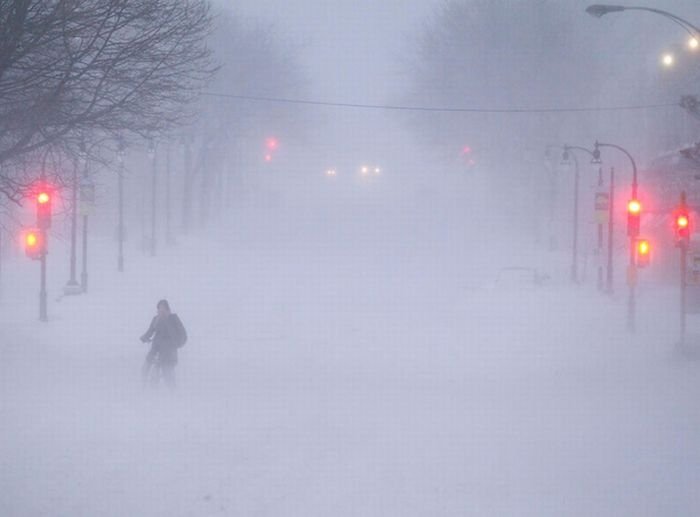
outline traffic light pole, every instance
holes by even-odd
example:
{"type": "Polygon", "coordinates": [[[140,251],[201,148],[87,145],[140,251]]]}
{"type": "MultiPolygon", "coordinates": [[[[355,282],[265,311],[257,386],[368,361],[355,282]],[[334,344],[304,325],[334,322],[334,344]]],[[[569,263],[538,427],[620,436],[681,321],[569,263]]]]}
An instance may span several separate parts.
{"type": "MultiPolygon", "coordinates": [[[[630,257],[628,279],[629,288],[628,301],[628,312],[627,327],[630,332],[634,333],[636,325],[636,290],[637,278],[636,255],[636,250],[635,245],[638,235],[630,235],[630,257]]],[[[636,166],[635,169],[635,174],[632,186],[632,199],[636,201],[637,197],[636,166]]]]}
{"type": "MultiPolygon", "coordinates": [[[[597,281],[597,287],[600,292],[604,291],[603,290],[603,270],[602,261],[603,239],[603,225],[600,219],[599,219],[597,231],[597,252],[598,256],[597,281]]],[[[598,186],[599,192],[603,185],[603,172],[602,167],[599,167],[598,176],[598,186]]]]}
{"type": "Polygon", "coordinates": [[[628,300],[627,327],[630,332],[635,333],[636,293],[637,272],[636,265],[636,259],[635,261],[636,253],[635,246],[636,238],[632,236],[630,239],[630,251],[629,274],[628,283],[629,285],[628,300]]]}
{"type": "Polygon", "coordinates": [[[41,256],[40,262],[41,264],[40,284],[39,303],[39,317],[40,321],[44,322],[48,321],[47,310],[47,300],[46,277],[46,251],[44,251],[41,256]]]}
{"type": "MultiPolygon", "coordinates": [[[[687,290],[687,257],[689,244],[689,229],[686,224],[686,229],[688,232],[684,235],[679,232],[678,245],[680,252],[680,341],[680,345],[685,344],[686,328],[687,290]]],[[[682,214],[687,214],[686,194],[684,190],[680,196],[680,202],[679,206],[682,214]]]]}
{"type": "Polygon", "coordinates": [[[686,322],[687,286],[686,288],[687,280],[686,276],[687,274],[687,244],[684,242],[679,245],[680,251],[680,343],[682,346],[685,342],[686,326],[686,322]]]}

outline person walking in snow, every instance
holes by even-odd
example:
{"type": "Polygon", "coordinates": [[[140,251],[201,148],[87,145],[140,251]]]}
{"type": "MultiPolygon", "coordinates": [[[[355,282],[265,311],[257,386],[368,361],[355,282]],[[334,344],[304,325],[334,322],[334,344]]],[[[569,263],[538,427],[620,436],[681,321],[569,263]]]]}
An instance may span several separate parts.
{"type": "Polygon", "coordinates": [[[176,314],[171,312],[168,301],[164,299],[157,302],[157,314],[152,320],[148,329],[140,338],[143,343],[151,341],[151,347],[145,359],[142,369],[142,378],[145,386],[152,368],[159,367],[165,382],[170,388],[175,388],[175,381],[174,368],[178,361],[178,350],[187,342],[187,333],[180,319],[176,314]]]}

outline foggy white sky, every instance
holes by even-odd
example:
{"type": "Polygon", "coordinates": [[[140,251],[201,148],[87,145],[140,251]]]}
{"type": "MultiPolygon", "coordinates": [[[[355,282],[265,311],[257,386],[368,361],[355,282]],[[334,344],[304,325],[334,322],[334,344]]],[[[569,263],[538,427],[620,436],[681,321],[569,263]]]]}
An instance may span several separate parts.
{"type": "Polygon", "coordinates": [[[308,68],[311,84],[311,92],[323,99],[356,102],[380,103],[398,90],[400,50],[409,32],[418,26],[422,17],[431,12],[435,2],[428,0],[314,0],[283,2],[279,0],[220,0],[220,4],[229,6],[244,15],[274,21],[282,33],[303,46],[303,59],[308,68]]]}

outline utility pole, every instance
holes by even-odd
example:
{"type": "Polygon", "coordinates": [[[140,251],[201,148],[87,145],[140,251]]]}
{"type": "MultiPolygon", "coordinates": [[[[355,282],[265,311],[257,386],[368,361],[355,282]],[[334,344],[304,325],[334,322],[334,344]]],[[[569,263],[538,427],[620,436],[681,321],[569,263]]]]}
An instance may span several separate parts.
{"type": "Polygon", "coordinates": [[[613,268],[614,226],[614,212],[615,178],[615,168],[611,166],[610,173],[609,198],[608,229],[607,266],[606,285],[606,292],[610,295],[614,294],[613,268]]]}

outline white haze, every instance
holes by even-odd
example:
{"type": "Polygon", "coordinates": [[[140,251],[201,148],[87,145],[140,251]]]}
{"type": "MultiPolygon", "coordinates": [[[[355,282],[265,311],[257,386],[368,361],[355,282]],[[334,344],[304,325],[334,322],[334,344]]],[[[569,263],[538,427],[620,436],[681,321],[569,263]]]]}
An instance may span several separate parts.
{"type": "MultiPolygon", "coordinates": [[[[593,254],[592,181],[584,180],[578,286],[569,282],[571,174],[561,176],[555,228],[545,227],[545,195],[536,189],[544,149],[535,149],[528,165],[533,175],[503,182],[506,172],[481,167],[464,174],[392,112],[330,108],[312,108],[302,137],[292,144],[280,141],[280,164],[238,163],[236,181],[226,190],[228,209],[221,218],[166,247],[162,211],[159,216],[157,257],[141,250],[142,225],[148,225],[148,162],[136,153],[128,158],[126,272],[116,273],[114,174],[104,171],[99,192],[104,203],[90,221],[89,294],[62,297],[69,270],[67,221],[57,218],[48,261],[49,322],[37,321],[38,263],[26,259],[19,244],[3,233],[0,280],[0,516],[267,516],[696,515],[700,510],[700,416],[698,363],[677,354],[678,286],[652,268],[639,281],[636,334],[626,332],[626,248],[617,249],[615,295],[603,296],[596,289],[597,258],[593,254]],[[190,339],[180,353],[177,391],[142,389],[139,372],[147,347],[139,341],[160,298],[167,298],[189,331],[190,339]],[[381,166],[381,174],[365,179],[357,173],[363,163],[381,166]],[[546,233],[556,233],[557,249],[547,249],[546,233]],[[533,272],[549,277],[543,286],[532,281],[533,272]]],[[[313,96],[324,101],[384,103],[401,96],[400,57],[406,38],[432,10],[431,2],[251,2],[235,2],[235,12],[272,19],[292,41],[301,42],[313,96]]],[[[623,24],[589,19],[577,1],[582,27],[601,35],[623,24]]],[[[689,319],[690,336],[700,336],[700,319],[689,319]]],[[[640,146],[635,127],[619,137],[640,146]]],[[[619,102],[617,91],[600,96],[602,104],[619,102]]],[[[173,168],[179,170],[183,153],[173,146],[173,168]]],[[[624,243],[622,222],[617,240],[624,243]]]]}

